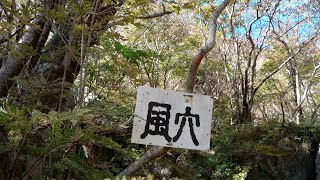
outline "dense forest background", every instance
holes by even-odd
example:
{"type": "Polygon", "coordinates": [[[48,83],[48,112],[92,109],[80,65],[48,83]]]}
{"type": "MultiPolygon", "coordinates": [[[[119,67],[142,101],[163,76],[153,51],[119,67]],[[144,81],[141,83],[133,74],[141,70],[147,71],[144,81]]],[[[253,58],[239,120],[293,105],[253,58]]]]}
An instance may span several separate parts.
{"type": "Polygon", "coordinates": [[[152,178],[219,179],[299,179],[317,178],[316,155],[319,147],[320,101],[320,40],[320,2],[316,0],[227,0],[221,1],[203,0],[0,0],[0,179],[99,179],[120,176],[131,176],[152,178]],[[143,85],[163,89],[192,92],[212,96],[214,101],[211,142],[211,149],[207,151],[196,151],[145,146],[130,143],[132,123],[137,88],[143,85]]]}

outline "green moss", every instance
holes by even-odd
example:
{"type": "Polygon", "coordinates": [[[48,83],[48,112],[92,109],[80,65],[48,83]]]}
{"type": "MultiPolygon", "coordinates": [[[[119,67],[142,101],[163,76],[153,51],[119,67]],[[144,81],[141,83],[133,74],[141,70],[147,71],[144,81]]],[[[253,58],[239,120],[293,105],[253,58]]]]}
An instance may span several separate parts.
{"type": "Polygon", "coordinates": [[[279,149],[274,147],[270,145],[259,145],[258,147],[257,145],[256,151],[257,149],[257,153],[259,153],[263,155],[270,156],[274,156],[278,157],[291,155],[289,154],[292,152],[284,149],[279,149]]]}

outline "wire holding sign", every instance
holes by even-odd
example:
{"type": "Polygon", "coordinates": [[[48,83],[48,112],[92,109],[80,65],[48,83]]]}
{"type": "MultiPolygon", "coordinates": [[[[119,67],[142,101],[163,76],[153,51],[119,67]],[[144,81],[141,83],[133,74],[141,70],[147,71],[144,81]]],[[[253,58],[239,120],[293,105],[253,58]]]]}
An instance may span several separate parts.
{"type": "Polygon", "coordinates": [[[183,148],[205,150],[210,148],[210,136],[212,117],[212,107],[213,101],[211,97],[202,95],[180,92],[164,90],[147,87],[139,87],[138,89],[135,114],[132,136],[132,143],[183,148]]]}

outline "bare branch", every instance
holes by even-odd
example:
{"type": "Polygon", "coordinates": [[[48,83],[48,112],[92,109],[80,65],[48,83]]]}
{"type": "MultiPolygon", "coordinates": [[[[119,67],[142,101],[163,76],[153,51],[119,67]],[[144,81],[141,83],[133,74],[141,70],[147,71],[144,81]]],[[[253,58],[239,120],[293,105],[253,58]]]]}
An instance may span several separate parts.
{"type": "Polygon", "coordinates": [[[287,63],[293,59],[293,56],[289,56],[291,57],[287,58],[287,60],[282,63],[279,67],[267,76],[260,82],[258,86],[254,89],[253,94],[254,95],[257,91],[263,84],[264,83],[270,78],[284,67],[287,63]]]}
{"type": "Polygon", "coordinates": [[[222,11],[223,11],[230,2],[232,0],[224,0],[214,11],[209,21],[208,28],[209,32],[209,36],[207,42],[194,56],[192,62],[190,66],[187,82],[186,87],[186,91],[189,92],[193,92],[197,71],[200,64],[203,58],[208,52],[212,50],[216,43],[217,20],[222,11]]]}
{"type": "Polygon", "coordinates": [[[166,10],[164,5],[162,3],[163,9],[163,11],[161,12],[146,16],[140,16],[137,18],[142,19],[150,19],[163,16],[169,14],[173,13],[173,11],[168,11],[166,10]]]}
{"type": "MultiPolygon", "coordinates": [[[[308,95],[308,93],[310,89],[314,82],[314,81],[311,80],[307,87],[306,88],[303,95],[303,98],[300,102],[295,108],[293,112],[293,116],[305,101],[307,99],[308,95]]],[[[319,64],[316,66],[315,67],[311,75],[311,77],[314,77],[315,73],[320,69],[320,64],[319,64]]]]}
{"type": "Polygon", "coordinates": [[[156,158],[166,154],[169,149],[170,148],[164,147],[153,147],[149,150],[141,157],[133,163],[129,165],[129,166],[118,174],[118,176],[122,177],[123,176],[130,176],[132,175],[141,168],[142,164],[156,158]]]}
{"type": "Polygon", "coordinates": [[[157,13],[147,16],[140,16],[137,18],[142,19],[149,19],[163,16],[169,14],[173,13],[173,11],[162,11],[164,12],[157,13]]]}

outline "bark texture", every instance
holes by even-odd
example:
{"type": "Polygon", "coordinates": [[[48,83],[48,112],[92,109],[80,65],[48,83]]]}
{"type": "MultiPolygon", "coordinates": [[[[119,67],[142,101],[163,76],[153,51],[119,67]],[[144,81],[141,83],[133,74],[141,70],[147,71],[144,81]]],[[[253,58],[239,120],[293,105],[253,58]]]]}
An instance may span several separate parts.
{"type": "Polygon", "coordinates": [[[22,41],[19,45],[15,50],[14,52],[8,54],[8,59],[4,60],[2,60],[2,66],[0,70],[0,97],[5,97],[13,83],[12,78],[15,76],[19,75],[25,63],[29,60],[30,56],[25,55],[21,55],[21,51],[22,53],[26,48],[30,48],[37,53],[41,50],[40,43],[38,46],[39,48],[36,47],[41,36],[43,28],[45,24],[45,20],[44,18],[39,16],[32,22],[33,26],[29,27],[25,34],[24,35],[22,41]]]}
{"type": "Polygon", "coordinates": [[[0,97],[6,97],[14,82],[12,78],[19,75],[23,79],[28,82],[27,87],[19,86],[19,88],[12,88],[12,95],[19,99],[19,106],[21,104],[34,107],[44,112],[48,112],[51,110],[62,110],[68,108],[74,108],[75,104],[73,92],[70,90],[82,66],[88,65],[79,60],[84,59],[90,47],[96,43],[100,34],[111,26],[107,26],[110,18],[114,16],[118,9],[124,2],[123,0],[117,2],[115,1],[109,3],[99,0],[92,1],[92,12],[88,12],[82,17],[77,19],[73,18],[74,14],[67,6],[68,2],[53,1],[47,2],[44,6],[51,9],[59,3],[59,6],[66,6],[66,14],[65,21],[55,21],[49,17],[45,18],[41,16],[36,17],[33,22],[34,25],[29,28],[24,35],[22,41],[14,52],[22,52],[27,47],[33,51],[33,54],[21,53],[24,56],[14,56],[14,54],[10,54],[9,59],[1,60],[0,79],[0,97]],[[73,26],[83,26],[82,32],[76,31],[73,26]],[[30,87],[29,84],[37,82],[38,86],[30,87]],[[48,40],[49,31],[53,33],[52,37],[48,40]]]}

